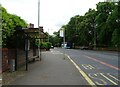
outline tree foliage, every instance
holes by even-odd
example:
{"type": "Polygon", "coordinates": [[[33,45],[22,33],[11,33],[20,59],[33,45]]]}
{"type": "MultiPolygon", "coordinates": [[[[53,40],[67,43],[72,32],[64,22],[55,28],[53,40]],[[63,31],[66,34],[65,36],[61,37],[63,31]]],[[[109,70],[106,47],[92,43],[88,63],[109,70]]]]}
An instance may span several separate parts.
{"type": "MultiPolygon", "coordinates": [[[[96,40],[97,46],[104,47],[102,46],[109,47],[115,47],[119,45],[120,43],[120,23],[119,25],[120,19],[120,2],[117,3],[113,2],[99,2],[96,6],[96,10],[94,9],[89,9],[88,12],[84,13],[86,14],[82,16],[81,15],[77,15],[73,17],[72,16],[70,20],[67,25],[66,23],[65,27],[65,34],[66,42],[75,43],[76,45],[83,46],[83,45],[88,46],[92,46],[94,45],[94,41],[96,40]]],[[[62,25],[61,29],[63,27],[62,25]]]]}
{"type": "Polygon", "coordinates": [[[16,30],[16,27],[27,27],[27,23],[22,19],[20,19],[22,18],[18,16],[13,14],[8,13],[6,9],[5,8],[1,6],[0,10],[2,11],[2,46],[5,47],[10,47],[12,40],[14,40],[15,35],[14,37],[13,35],[16,30]]]}

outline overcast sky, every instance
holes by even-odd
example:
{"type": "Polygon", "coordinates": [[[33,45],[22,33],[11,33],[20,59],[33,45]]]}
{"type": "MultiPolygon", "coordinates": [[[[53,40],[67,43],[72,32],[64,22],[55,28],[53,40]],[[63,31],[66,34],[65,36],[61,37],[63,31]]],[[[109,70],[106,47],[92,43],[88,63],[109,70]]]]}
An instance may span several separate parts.
{"type": "MultiPolygon", "coordinates": [[[[99,2],[103,2],[105,0],[40,0],[40,26],[43,26],[45,33],[47,30],[47,33],[49,28],[49,32],[51,35],[54,31],[58,31],[61,27],[63,25],[68,23],[71,17],[75,16],[76,15],[84,15],[86,11],[87,12],[89,8],[96,8],[96,4],[99,2]]],[[[28,23],[32,23],[36,26],[34,27],[38,27],[38,0],[0,0],[1,5],[7,9],[8,13],[15,14],[19,16],[23,19],[28,23]]]]}

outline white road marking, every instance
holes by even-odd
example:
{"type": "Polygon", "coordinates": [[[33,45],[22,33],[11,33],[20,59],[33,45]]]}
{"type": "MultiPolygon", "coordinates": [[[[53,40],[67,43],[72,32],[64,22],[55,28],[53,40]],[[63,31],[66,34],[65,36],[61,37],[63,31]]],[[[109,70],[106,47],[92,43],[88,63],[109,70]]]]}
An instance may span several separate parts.
{"type": "Polygon", "coordinates": [[[88,69],[87,66],[86,68],[84,64],[81,65],[86,69],[88,69]]]}
{"type": "Polygon", "coordinates": [[[88,77],[84,71],[83,72],[81,68],[80,70],[80,67],[69,57],[66,53],[66,55],[71,62],[73,63],[80,73],[89,84],[93,87],[97,87],[93,81],[88,77]]]}
{"type": "Polygon", "coordinates": [[[51,53],[54,54],[64,54],[58,51],[53,51],[52,49],[51,53]]]}
{"type": "Polygon", "coordinates": [[[110,79],[102,73],[100,73],[102,76],[115,85],[119,85],[118,84],[110,79]]]}
{"type": "Polygon", "coordinates": [[[101,79],[97,77],[99,75],[96,75],[100,73],[93,73],[91,74],[92,73],[88,74],[88,76],[94,79],[95,79],[95,83],[98,85],[107,85],[107,82],[102,79],[101,79]],[[97,81],[96,82],[96,80],[97,80],[97,81]],[[97,82],[98,81],[100,82],[97,82]]]}
{"type": "Polygon", "coordinates": [[[84,56],[97,62],[99,62],[99,63],[109,67],[117,70],[120,70],[120,68],[113,66],[112,65],[102,61],[92,57],[90,57],[86,55],[84,55],[84,56]]]}
{"type": "Polygon", "coordinates": [[[95,67],[91,65],[88,65],[93,69],[95,69],[95,67]]]}
{"type": "Polygon", "coordinates": [[[108,75],[114,79],[120,82],[120,80],[117,78],[113,76],[109,73],[106,74],[108,75]]]}
{"type": "Polygon", "coordinates": [[[82,64],[83,67],[88,70],[89,69],[94,69],[96,68],[89,64],[82,64]]]}

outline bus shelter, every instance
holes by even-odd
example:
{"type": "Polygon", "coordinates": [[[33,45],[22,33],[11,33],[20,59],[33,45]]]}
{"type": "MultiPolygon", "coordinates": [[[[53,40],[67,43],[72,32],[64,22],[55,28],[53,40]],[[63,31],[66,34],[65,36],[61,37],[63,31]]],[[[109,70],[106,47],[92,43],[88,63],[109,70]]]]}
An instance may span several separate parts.
{"type": "Polygon", "coordinates": [[[28,63],[30,59],[31,61],[31,58],[34,62],[35,58],[39,58],[41,61],[41,47],[40,47],[41,45],[40,44],[45,40],[43,39],[47,39],[47,35],[43,32],[43,28],[39,27],[41,28],[27,28],[17,29],[15,33],[16,35],[16,42],[17,56],[15,62],[16,67],[15,67],[17,71],[18,66],[24,64],[26,65],[26,72],[28,69],[28,63]],[[20,57],[19,59],[19,56],[22,56],[19,54],[24,54],[25,52],[25,55],[23,55],[25,57],[20,57]],[[36,45],[37,40],[39,42],[39,46],[36,45]],[[22,51],[19,50],[23,49],[22,50],[22,51]]]}

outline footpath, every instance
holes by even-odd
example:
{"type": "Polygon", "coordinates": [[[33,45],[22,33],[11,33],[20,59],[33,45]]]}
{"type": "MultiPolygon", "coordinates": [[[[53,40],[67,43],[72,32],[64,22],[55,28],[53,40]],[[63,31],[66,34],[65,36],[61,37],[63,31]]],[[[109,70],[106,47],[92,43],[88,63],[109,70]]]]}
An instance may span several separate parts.
{"type": "Polygon", "coordinates": [[[40,61],[36,61],[32,63],[31,62],[28,66],[28,71],[25,72],[25,74],[11,83],[9,84],[12,85],[88,85],[86,81],[79,72],[68,58],[58,51],[56,51],[53,49],[50,51],[42,52],[42,60],[40,61]]]}
{"type": "Polygon", "coordinates": [[[2,86],[2,75],[0,71],[0,87],[2,86]]]}

